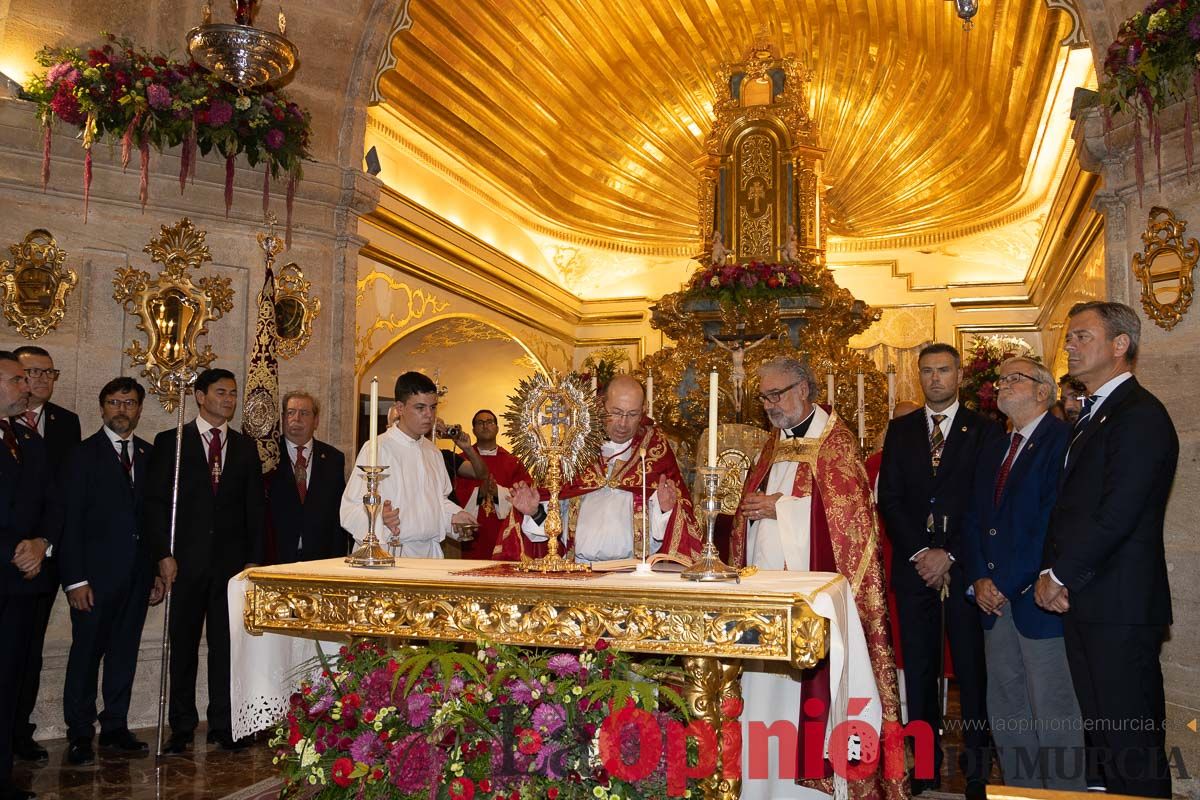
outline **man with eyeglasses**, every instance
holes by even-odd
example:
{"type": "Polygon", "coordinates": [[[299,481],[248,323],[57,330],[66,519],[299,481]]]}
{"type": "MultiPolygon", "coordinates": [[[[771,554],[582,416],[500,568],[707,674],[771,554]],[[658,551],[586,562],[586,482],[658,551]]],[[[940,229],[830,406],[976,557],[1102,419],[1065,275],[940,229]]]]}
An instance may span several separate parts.
{"type": "Polygon", "coordinates": [[[497,443],[499,428],[497,415],[489,409],[481,409],[472,417],[472,429],[475,439],[475,450],[486,466],[488,475],[483,481],[460,475],[455,480],[456,499],[468,513],[474,513],[479,524],[475,539],[463,545],[463,558],[475,559],[520,560],[521,556],[538,557],[544,554],[544,545],[528,541],[520,532],[521,516],[519,512],[514,513],[511,504],[511,489],[518,483],[531,484],[532,479],[526,469],[517,458],[497,443]]]}
{"type": "MultiPolygon", "coordinates": [[[[57,475],[68,454],[80,443],[81,429],[77,414],[51,402],[59,372],[47,350],[37,346],[25,345],[13,351],[22,366],[29,381],[29,406],[16,418],[18,423],[37,433],[44,441],[52,473],[57,475]]],[[[47,751],[33,739],[37,727],[31,720],[39,694],[43,645],[58,587],[57,558],[52,548],[43,567],[46,580],[46,590],[38,595],[34,615],[35,626],[25,673],[18,690],[19,698],[17,725],[14,735],[14,751],[19,759],[30,761],[45,761],[48,757],[47,751]]]]}
{"type": "Polygon", "coordinates": [[[43,574],[46,555],[61,531],[61,519],[55,512],[53,482],[44,442],[32,431],[12,422],[26,410],[29,399],[29,383],[21,363],[14,353],[0,350],[0,458],[0,633],[0,797],[24,800],[35,797],[33,793],[18,788],[12,783],[13,735],[19,699],[16,689],[28,668],[28,656],[34,634],[36,598],[44,592],[49,581],[43,574]]]}
{"type": "MultiPolygon", "coordinates": [[[[834,413],[813,403],[818,387],[808,364],[790,356],[779,356],[758,365],[759,399],[773,429],[747,476],[731,532],[730,561],[735,567],[747,564],[770,570],[836,572],[850,580],[870,657],[871,673],[862,684],[849,686],[851,697],[873,700],[858,717],[879,730],[883,722],[899,722],[899,703],[879,556],[880,540],[868,482],[853,434],[834,413]]],[[[805,753],[826,752],[824,739],[832,703],[829,664],[824,661],[820,667],[802,672],[781,664],[747,669],[743,677],[744,719],[768,725],[783,721],[799,732],[795,753],[770,748],[768,779],[743,780],[742,798],[769,800],[806,797],[809,789],[832,793],[833,772],[828,761],[816,769],[805,753]],[[809,738],[815,729],[822,740],[814,744],[809,738]],[[805,789],[794,785],[793,776],[798,776],[805,789]]],[[[862,779],[851,781],[850,797],[902,798],[903,754],[896,750],[880,752],[888,763],[862,779]]]]}
{"type": "MultiPolygon", "coordinates": [[[[583,469],[562,489],[565,550],[580,563],[631,558],[661,552],[691,557],[702,547],[702,540],[675,456],[663,434],[644,417],[644,392],[640,383],[628,375],[618,375],[607,385],[604,395],[606,440],[597,459],[583,469]],[[647,508],[642,509],[642,455],[646,461],[647,508]],[[647,518],[650,542],[643,541],[641,519],[647,518]]],[[[537,489],[522,483],[513,488],[512,505],[524,515],[522,531],[532,542],[546,542],[543,526],[547,514],[537,489]]]]}
{"type": "Polygon", "coordinates": [[[157,576],[148,551],[141,545],[141,515],[151,444],[134,434],[142,409],[146,390],[133,378],[121,377],[109,381],[98,394],[102,426],[70,454],[61,473],[65,518],[59,556],[61,579],[71,610],[72,639],[65,679],[63,705],[69,744],[66,761],[75,766],[94,762],[94,724],[100,720],[100,748],[132,754],[145,754],[149,747],[128,730],[127,719],[142,633],[148,606],[162,601],[166,584],[157,576]],[[104,711],[96,715],[97,682],[102,660],[104,711]]]}
{"type": "Polygon", "coordinates": [[[891,579],[896,595],[904,663],[904,680],[909,720],[924,720],[933,731],[935,769],[932,775],[913,776],[913,795],[940,788],[942,712],[939,687],[945,672],[945,643],[948,639],[960,696],[964,749],[960,762],[965,773],[967,800],[984,800],[991,759],[986,708],[986,676],[980,611],[966,596],[967,585],[962,563],[962,529],[981,449],[1003,438],[1001,426],[959,402],[962,373],[959,351],[947,343],[934,343],[923,348],[918,356],[919,377],[925,402],[923,411],[891,420],[885,439],[877,500],[893,550],[891,579]]]}
{"type": "Polygon", "coordinates": [[[1038,575],[1049,518],[1055,502],[1063,458],[1069,439],[1070,425],[1049,413],[1056,400],[1057,388],[1049,369],[1030,358],[1014,357],[999,366],[997,405],[1012,423],[1012,433],[981,448],[974,488],[963,528],[964,589],[982,610],[987,678],[987,708],[1005,785],[1030,788],[1078,791],[1086,790],[1082,767],[1083,746],[1082,723],[1068,668],[1061,618],[1037,607],[1031,590],[1038,575]]]}

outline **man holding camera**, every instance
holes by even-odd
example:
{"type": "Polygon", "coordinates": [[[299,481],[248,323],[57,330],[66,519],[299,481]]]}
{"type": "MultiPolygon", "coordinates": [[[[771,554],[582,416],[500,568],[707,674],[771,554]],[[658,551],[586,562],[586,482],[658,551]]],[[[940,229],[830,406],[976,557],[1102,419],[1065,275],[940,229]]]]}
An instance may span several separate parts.
{"type": "MultiPolygon", "coordinates": [[[[433,430],[437,417],[438,398],[436,385],[425,374],[409,371],[397,378],[395,386],[395,423],[378,436],[379,465],[387,467],[378,489],[383,501],[381,520],[384,530],[377,532],[385,546],[393,538],[399,541],[398,557],[443,558],[441,543],[455,523],[474,523],[474,518],[449,499],[452,487],[441,453],[427,435],[433,430]]],[[[360,542],[367,536],[368,522],[362,503],[367,483],[358,469],[351,474],[342,497],[340,514],[342,526],[360,542]]],[[[369,441],[359,452],[356,465],[367,464],[369,441]]]]}

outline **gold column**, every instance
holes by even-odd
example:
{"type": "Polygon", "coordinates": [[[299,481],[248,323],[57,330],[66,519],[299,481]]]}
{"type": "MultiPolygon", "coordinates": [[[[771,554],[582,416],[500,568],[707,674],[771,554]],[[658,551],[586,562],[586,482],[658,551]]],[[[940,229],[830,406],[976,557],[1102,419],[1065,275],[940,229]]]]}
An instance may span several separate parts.
{"type": "Polygon", "coordinates": [[[717,737],[717,752],[716,769],[711,777],[702,780],[701,786],[705,800],[737,800],[741,793],[741,780],[722,778],[723,755],[721,749],[724,743],[721,734],[723,724],[729,720],[722,711],[722,702],[728,699],[741,701],[741,682],[742,665],[739,660],[722,661],[716,658],[687,656],[682,659],[686,679],[682,694],[694,716],[705,721],[717,737]]]}

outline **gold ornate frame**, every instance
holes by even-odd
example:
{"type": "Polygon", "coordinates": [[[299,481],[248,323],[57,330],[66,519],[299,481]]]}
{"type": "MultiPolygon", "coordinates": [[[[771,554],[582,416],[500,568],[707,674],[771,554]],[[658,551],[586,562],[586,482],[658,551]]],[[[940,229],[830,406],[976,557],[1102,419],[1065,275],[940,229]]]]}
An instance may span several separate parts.
{"type": "Polygon", "coordinates": [[[302,270],[295,262],[284,265],[276,277],[275,309],[276,329],[276,353],[279,358],[291,359],[304,350],[312,338],[314,321],[321,311],[321,302],[319,298],[311,296],[311,282],[305,279],[302,270]]]}
{"type": "Polygon", "coordinates": [[[178,402],[178,387],[175,380],[210,364],[216,357],[208,344],[200,351],[195,340],[207,332],[207,323],[232,310],[233,292],[229,278],[206,276],[194,283],[187,271],[213,259],[205,242],[205,232],[195,228],[189,219],[185,218],[172,227],[161,226],[160,235],[149,242],[143,250],[164,267],[153,282],[149,273],[130,267],[119,269],[114,280],[114,300],[123,305],[127,312],[138,317],[137,329],[147,334],[147,346],[135,339],[125,351],[134,366],[143,365],[142,375],[149,382],[149,391],[157,395],[167,412],[174,412],[178,402]]]}
{"type": "Polygon", "coordinates": [[[55,328],[64,317],[66,308],[66,297],[77,284],[78,277],[75,271],[63,266],[67,253],[59,249],[54,238],[46,229],[35,229],[25,236],[22,242],[9,246],[14,262],[0,261],[0,284],[3,294],[3,315],[27,339],[36,339],[55,328]]]}
{"type": "Polygon", "coordinates": [[[1193,272],[1200,257],[1200,245],[1195,238],[1182,238],[1188,222],[1179,219],[1167,208],[1156,206],[1151,209],[1146,230],[1142,234],[1143,250],[1133,256],[1132,268],[1142,287],[1142,305],[1147,316],[1163,329],[1170,330],[1179,322],[1190,307],[1193,293],[1193,272]],[[1155,282],[1164,279],[1178,281],[1177,292],[1174,302],[1164,303],[1158,297],[1155,290],[1155,282]],[[1179,261],[1178,267],[1155,272],[1154,263],[1165,254],[1173,254],[1179,261]]]}

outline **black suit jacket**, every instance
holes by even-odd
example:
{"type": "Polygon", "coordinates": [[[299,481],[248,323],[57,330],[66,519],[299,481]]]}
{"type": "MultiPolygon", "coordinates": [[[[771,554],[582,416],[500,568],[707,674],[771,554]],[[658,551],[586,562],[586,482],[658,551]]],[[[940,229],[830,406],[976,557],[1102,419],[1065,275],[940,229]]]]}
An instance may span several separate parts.
{"type": "Polygon", "coordinates": [[[51,470],[57,475],[66,459],[81,441],[81,427],[79,417],[73,412],[51,402],[46,402],[43,407],[43,418],[45,430],[43,437],[46,446],[51,470]]]}
{"type": "Polygon", "coordinates": [[[135,476],[131,486],[116,450],[103,427],[79,445],[66,460],[59,474],[65,518],[62,537],[57,553],[61,583],[64,588],[85,581],[97,592],[127,588],[134,574],[148,572],[151,567],[147,552],[139,546],[145,489],[151,452],[150,444],[136,435],[132,438],[130,455],[135,476]]]}
{"type": "Polygon", "coordinates": [[[1165,510],[1177,465],[1179,444],[1172,422],[1163,404],[1134,379],[1130,378],[1113,390],[1070,446],[1043,554],[1043,563],[1069,589],[1069,618],[1079,622],[1170,625],[1172,617],[1163,535],[1165,510]]]}
{"type": "Polygon", "coordinates": [[[305,502],[301,505],[286,441],[281,438],[279,444],[281,458],[278,466],[267,479],[268,510],[275,539],[274,562],[289,563],[297,560],[298,547],[302,544],[305,561],[346,556],[349,534],[340,526],[340,504],[345,485],[344,454],[327,443],[313,439],[313,453],[307,454],[311,467],[305,502]]]}
{"type": "Polygon", "coordinates": [[[926,588],[909,558],[925,547],[943,547],[959,562],[962,557],[962,529],[973,486],[976,465],[982,448],[1004,436],[998,424],[960,404],[944,446],[937,475],[933,476],[927,417],[924,408],[891,421],[885,438],[879,481],[878,503],[893,550],[892,583],[897,591],[921,592],[926,588]],[[937,522],[939,535],[931,538],[926,525],[931,513],[937,522]],[[943,516],[950,535],[941,537],[943,516]]]}
{"type": "Polygon", "coordinates": [[[55,585],[47,567],[50,559],[46,559],[38,576],[28,581],[11,562],[17,544],[24,539],[43,537],[56,546],[60,539],[62,518],[58,503],[53,502],[55,487],[44,441],[34,431],[14,423],[13,428],[21,450],[20,461],[15,460],[7,447],[0,445],[0,593],[7,595],[43,593],[54,590],[55,585]]]}
{"type": "MultiPolygon", "coordinates": [[[[227,443],[222,473],[217,494],[212,493],[206,447],[193,420],[184,426],[174,554],[179,566],[180,578],[202,575],[228,578],[240,571],[246,563],[262,563],[264,548],[264,502],[261,466],[254,441],[227,426],[227,443]]],[[[171,428],[156,435],[146,483],[144,527],[147,550],[154,563],[170,555],[170,519],[176,431],[171,428]]]]}

